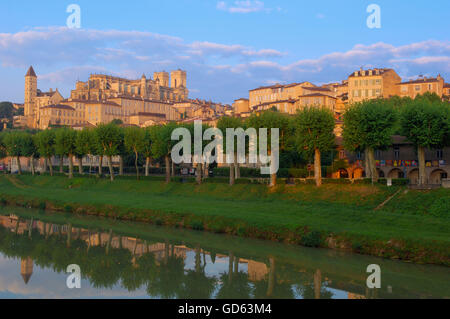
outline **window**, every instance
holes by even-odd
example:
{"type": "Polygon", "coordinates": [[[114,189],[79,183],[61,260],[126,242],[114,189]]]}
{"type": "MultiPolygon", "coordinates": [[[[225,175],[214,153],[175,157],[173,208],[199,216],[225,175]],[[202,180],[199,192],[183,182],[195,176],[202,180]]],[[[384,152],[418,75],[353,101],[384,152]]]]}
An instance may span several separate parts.
{"type": "Polygon", "coordinates": [[[408,87],[406,86],[402,86],[401,89],[402,92],[407,92],[408,91],[408,87]]]}
{"type": "Polygon", "coordinates": [[[345,151],[344,150],[340,150],[339,153],[339,159],[345,159],[345,151]]]}
{"type": "Polygon", "coordinates": [[[382,153],[380,150],[376,150],[375,153],[375,158],[377,159],[381,159],[382,153]]]}
{"type": "Polygon", "coordinates": [[[398,146],[394,146],[394,157],[397,161],[400,157],[400,147],[398,146]]]}
{"type": "Polygon", "coordinates": [[[443,150],[441,149],[437,150],[436,153],[437,159],[441,160],[442,158],[443,160],[443,150]]]}
{"type": "Polygon", "coordinates": [[[416,91],[420,91],[421,90],[421,86],[420,85],[416,85],[415,88],[416,91]]]}

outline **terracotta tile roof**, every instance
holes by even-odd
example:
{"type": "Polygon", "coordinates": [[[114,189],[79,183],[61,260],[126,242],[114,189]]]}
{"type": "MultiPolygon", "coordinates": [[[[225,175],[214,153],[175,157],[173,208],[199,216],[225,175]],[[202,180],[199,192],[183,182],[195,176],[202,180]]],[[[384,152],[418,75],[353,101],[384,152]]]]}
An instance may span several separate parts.
{"type": "Polygon", "coordinates": [[[334,99],[336,99],[335,97],[320,93],[310,93],[312,94],[308,94],[300,96],[299,97],[299,98],[306,97],[326,97],[334,99]]]}
{"type": "Polygon", "coordinates": [[[439,80],[436,78],[421,78],[423,79],[418,79],[404,82],[398,83],[396,84],[398,85],[413,84],[430,83],[438,82],[439,80]]]}
{"type": "Polygon", "coordinates": [[[327,89],[329,88],[315,87],[301,87],[304,89],[313,91],[317,91],[330,92],[331,94],[331,90],[327,89]]]}
{"type": "Polygon", "coordinates": [[[251,108],[255,109],[261,106],[265,106],[274,104],[283,103],[294,103],[298,101],[298,99],[292,99],[288,100],[280,100],[268,102],[263,103],[255,105],[251,108]]]}
{"type": "Polygon", "coordinates": [[[46,108],[55,109],[63,109],[70,110],[74,110],[76,109],[68,105],[60,104],[54,104],[52,105],[42,106],[41,109],[48,109],[46,108]]]}
{"type": "Polygon", "coordinates": [[[144,112],[140,112],[136,113],[129,116],[150,116],[164,118],[166,117],[165,114],[158,113],[144,112]]]}

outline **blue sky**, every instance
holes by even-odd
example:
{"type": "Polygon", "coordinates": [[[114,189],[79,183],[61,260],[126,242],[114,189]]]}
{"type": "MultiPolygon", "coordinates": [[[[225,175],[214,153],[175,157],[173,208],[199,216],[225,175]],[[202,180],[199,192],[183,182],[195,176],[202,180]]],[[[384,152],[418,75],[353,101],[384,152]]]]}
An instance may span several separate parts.
{"type": "Polygon", "coordinates": [[[248,96],[248,90],[261,85],[309,80],[317,84],[343,80],[355,69],[362,67],[393,67],[403,78],[413,78],[419,74],[435,76],[440,72],[446,79],[450,78],[450,40],[448,35],[450,4],[448,0],[421,1],[417,0],[372,1],[350,0],[338,1],[330,0],[314,1],[292,0],[277,1],[267,0],[187,0],[165,1],[143,0],[113,1],[58,0],[30,1],[4,1],[0,6],[0,100],[23,101],[23,77],[28,66],[32,64],[39,76],[38,87],[44,90],[58,87],[67,98],[77,79],[86,80],[90,73],[106,73],[133,78],[146,73],[149,77],[156,71],[180,68],[188,70],[188,86],[192,96],[228,103],[237,98],[248,96]],[[67,6],[73,3],[81,7],[81,30],[66,28],[67,6]],[[366,24],[368,4],[377,3],[381,9],[381,29],[369,29],[366,24]]]}

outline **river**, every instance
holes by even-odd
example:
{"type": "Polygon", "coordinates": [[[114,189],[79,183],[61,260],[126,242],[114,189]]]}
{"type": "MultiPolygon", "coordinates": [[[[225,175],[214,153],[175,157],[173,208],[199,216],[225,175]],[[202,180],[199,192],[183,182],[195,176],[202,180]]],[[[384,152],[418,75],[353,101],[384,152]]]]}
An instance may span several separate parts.
{"type": "Polygon", "coordinates": [[[307,248],[276,243],[186,230],[58,213],[52,214],[41,211],[2,207],[0,211],[0,298],[230,298],[261,298],[308,299],[329,298],[338,299],[391,298],[450,298],[450,269],[446,267],[407,263],[331,250],[307,248]],[[381,289],[367,289],[367,266],[374,264],[379,265],[381,270],[381,289]],[[68,277],[67,266],[77,264],[81,271],[81,288],[69,289],[66,283],[68,277]]]}

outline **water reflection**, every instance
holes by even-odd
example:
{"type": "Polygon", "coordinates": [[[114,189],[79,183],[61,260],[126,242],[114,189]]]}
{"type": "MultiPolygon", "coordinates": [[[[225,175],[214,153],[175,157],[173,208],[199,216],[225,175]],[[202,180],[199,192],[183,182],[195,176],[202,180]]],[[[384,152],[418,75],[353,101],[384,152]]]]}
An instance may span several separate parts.
{"type": "MultiPolygon", "coordinates": [[[[396,293],[378,290],[365,289],[365,261],[356,263],[361,266],[361,271],[352,273],[351,268],[355,266],[354,262],[350,263],[347,271],[333,269],[335,265],[323,266],[330,264],[323,261],[312,263],[301,254],[292,254],[292,263],[283,258],[274,257],[270,249],[254,259],[239,253],[239,249],[230,248],[226,251],[220,249],[204,248],[201,244],[168,239],[142,238],[114,232],[113,229],[102,230],[91,228],[75,227],[70,223],[62,225],[37,219],[25,219],[11,213],[7,216],[0,216],[0,266],[2,260],[20,260],[20,273],[26,287],[32,287],[34,276],[43,276],[35,288],[40,288],[44,285],[47,290],[61,290],[65,293],[57,297],[73,297],[65,286],[66,267],[70,264],[77,264],[81,267],[83,278],[83,289],[86,285],[91,289],[89,294],[83,295],[84,290],[79,291],[77,297],[100,297],[105,295],[105,291],[121,292],[118,297],[179,298],[183,299],[202,298],[342,298],[442,297],[448,296],[447,290],[437,287],[435,291],[427,286],[422,289],[420,284],[409,287],[408,279],[404,282],[405,287],[399,287],[403,281],[396,282],[396,293]],[[33,274],[37,269],[41,270],[39,274],[33,274]]],[[[430,272],[434,272],[430,286],[442,284],[442,279],[449,274],[446,268],[442,268],[436,273],[434,267],[430,272]]],[[[399,266],[400,271],[417,270],[414,266],[399,266]]],[[[15,273],[4,273],[0,276],[12,277],[19,274],[18,269],[15,273]]],[[[15,297],[14,293],[10,292],[6,297],[15,297]]],[[[345,264],[345,259],[336,269],[345,264]]]]}

